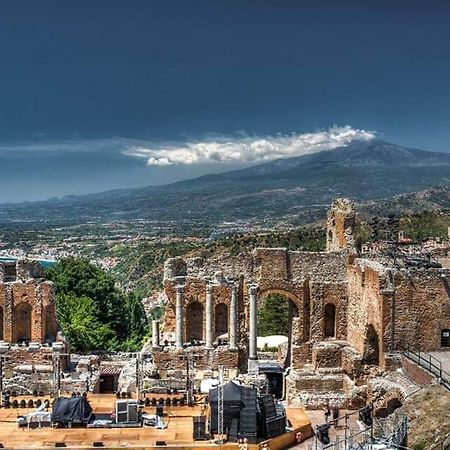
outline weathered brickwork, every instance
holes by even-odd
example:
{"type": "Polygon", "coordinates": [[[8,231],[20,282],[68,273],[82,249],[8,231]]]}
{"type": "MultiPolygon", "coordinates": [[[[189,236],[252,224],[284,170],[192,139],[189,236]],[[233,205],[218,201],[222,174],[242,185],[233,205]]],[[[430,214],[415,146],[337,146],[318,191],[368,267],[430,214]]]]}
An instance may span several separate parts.
{"type": "MultiPolygon", "coordinates": [[[[257,357],[255,349],[256,331],[255,318],[257,308],[269,294],[281,294],[290,302],[289,344],[283,352],[291,370],[286,380],[288,400],[304,395],[305,386],[317,387],[317,393],[327,386],[337,388],[335,405],[344,405],[346,401],[358,404],[368,398],[368,381],[382,371],[392,371],[402,363],[392,352],[407,344],[429,351],[441,348],[443,331],[450,330],[450,269],[416,269],[400,270],[374,259],[357,258],[353,233],[355,215],[351,203],[343,198],[333,203],[327,218],[327,252],[288,251],[284,248],[259,248],[237,256],[222,254],[209,259],[199,258],[188,259],[174,258],[166,262],[164,286],[168,301],[164,323],[164,337],[177,345],[167,345],[154,356],[156,366],[169,367],[171,355],[195,354],[201,367],[216,367],[220,365],[252,371],[253,362],[257,357]],[[227,348],[227,340],[218,342],[218,335],[227,331],[229,336],[236,333],[236,349],[227,348]],[[233,300],[234,298],[236,323],[233,328],[233,300]],[[214,346],[206,341],[213,332],[214,346]],[[216,314],[219,304],[222,312],[220,317],[216,314]],[[195,346],[186,345],[190,340],[195,346]]],[[[325,400],[308,392],[303,400],[317,406],[325,400]]]]}
{"type": "Polygon", "coordinates": [[[43,279],[42,268],[38,263],[25,260],[20,260],[14,263],[4,262],[0,263],[0,340],[10,343],[28,341],[41,343],[52,342],[56,339],[57,329],[54,296],[54,288],[52,283],[43,279]]]}

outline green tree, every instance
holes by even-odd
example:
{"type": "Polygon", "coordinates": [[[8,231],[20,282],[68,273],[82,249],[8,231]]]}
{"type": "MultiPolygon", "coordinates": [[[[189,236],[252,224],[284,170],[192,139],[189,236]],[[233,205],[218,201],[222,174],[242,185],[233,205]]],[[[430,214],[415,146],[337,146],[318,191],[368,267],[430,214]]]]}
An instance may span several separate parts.
{"type": "Polygon", "coordinates": [[[96,308],[96,317],[100,323],[105,324],[114,331],[119,340],[125,338],[127,333],[127,324],[125,320],[124,301],[123,295],[119,290],[115,288],[115,281],[106,271],[90,263],[87,259],[69,258],[62,260],[56,265],[46,270],[46,277],[55,283],[57,297],[62,294],[80,297],[87,297],[92,299],[96,308]]]}
{"type": "Polygon", "coordinates": [[[278,294],[274,294],[266,297],[263,304],[258,310],[258,336],[283,335],[287,336],[289,332],[289,301],[283,296],[278,294]]]}
{"type": "Polygon", "coordinates": [[[98,311],[94,302],[91,298],[85,297],[78,297],[72,294],[59,294],[57,297],[57,314],[60,325],[73,350],[80,352],[96,349],[107,349],[109,341],[113,338],[114,332],[106,325],[99,322],[97,318],[98,311]]]}
{"type": "Polygon", "coordinates": [[[92,264],[86,259],[67,258],[62,260],[56,265],[46,271],[46,276],[55,283],[57,303],[57,312],[59,321],[65,335],[74,350],[81,351],[110,349],[111,350],[138,351],[148,336],[148,324],[141,298],[133,293],[126,295],[116,287],[114,278],[104,270],[92,264]]]}

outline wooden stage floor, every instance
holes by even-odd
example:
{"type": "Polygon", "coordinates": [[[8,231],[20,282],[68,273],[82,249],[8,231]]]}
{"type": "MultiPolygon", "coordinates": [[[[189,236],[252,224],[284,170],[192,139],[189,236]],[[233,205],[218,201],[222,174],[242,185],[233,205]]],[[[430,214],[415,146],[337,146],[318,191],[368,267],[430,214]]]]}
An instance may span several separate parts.
{"type": "MultiPolygon", "coordinates": [[[[217,448],[224,447],[228,450],[237,449],[237,444],[233,443],[219,445],[209,441],[193,441],[193,424],[192,417],[201,415],[201,407],[173,406],[175,407],[164,407],[164,422],[168,424],[167,428],[162,430],[147,427],[137,428],[82,428],[60,429],[47,427],[31,429],[18,427],[16,421],[17,415],[24,415],[35,410],[24,408],[0,408],[0,443],[6,448],[17,449],[48,448],[55,448],[55,442],[64,442],[68,448],[93,448],[93,442],[103,442],[105,448],[122,448],[137,449],[154,448],[156,441],[166,441],[167,447],[157,447],[165,449],[176,448],[180,450],[184,448],[203,450],[213,447],[217,448]]],[[[115,395],[99,394],[92,394],[87,398],[95,413],[108,413],[113,411],[116,399],[115,395]]],[[[294,428],[310,429],[310,421],[302,408],[287,409],[288,416],[294,428]]],[[[155,407],[143,408],[143,412],[154,414],[155,407]]],[[[255,448],[258,446],[249,446],[255,448]]]]}

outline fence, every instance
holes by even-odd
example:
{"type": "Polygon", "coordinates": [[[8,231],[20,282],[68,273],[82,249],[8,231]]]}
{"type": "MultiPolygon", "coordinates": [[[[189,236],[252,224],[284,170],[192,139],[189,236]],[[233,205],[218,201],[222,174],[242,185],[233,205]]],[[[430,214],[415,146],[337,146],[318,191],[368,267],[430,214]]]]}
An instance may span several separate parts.
{"type": "Polygon", "coordinates": [[[408,426],[407,417],[394,414],[394,418],[380,419],[373,418],[373,424],[361,430],[350,429],[348,422],[349,417],[353,414],[359,414],[360,409],[347,414],[339,419],[345,421],[344,429],[345,433],[344,436],[336,436],[334,442],[324,445],[320,443],[316,434],[315,443],[309,446],[309,450],[358,450],[365,449],[369,450],[375,448],[380,444],[384,444],[394,448],[404,449],[407,440],[408,426]]]}
{"type": "Polygon", "coordinates": [[[402,349],[402,352],[407,358],[416,363],[421,367],[425,369],[438,378],[440,384],[441,384],[449,390],[450,390],[450,374],[443,370],[441,361],[434,357],[428,353],[424,352],[419,349],[414,349],[410,346],[407,346],[402,349]]]}

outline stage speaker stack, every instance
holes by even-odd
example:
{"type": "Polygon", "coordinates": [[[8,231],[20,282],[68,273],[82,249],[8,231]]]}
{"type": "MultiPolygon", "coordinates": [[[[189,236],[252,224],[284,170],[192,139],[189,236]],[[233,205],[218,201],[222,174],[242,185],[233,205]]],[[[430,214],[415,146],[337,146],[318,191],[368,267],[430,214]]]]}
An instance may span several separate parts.
{"type": "Polygon", "coordinates": [[[237,418],[233,418],[231,421],[231,422],[228,435],[228,440],[231,442],[237,442],[238,438],[239,425],[239,421],[237,418]]]}
{"type": "Polygon", "coordinates": [[[206,417],[204,416],[194,416],[192,417],[193,421],[193,440],[206,440],[206,417]]]}
{"type": "Polygon", "coordinates": [[[131,422],[134,423],[138,421],[138,402],[135,400],[131,400],[125,399],[127,400],[116,400],[116,423],[127,423],[131,422]]]}
{"type": "Polygon", "coordinates": [[[266,437],[268,438],[272,438],[280,435],[284,433],[285,432],[286,422],[286,418],[283,414],[282,416],[277,416],[270,418],[266,419],[265,426],[266,424],[266,437]]]}
{"type": "Polygon", "coordinates": [[[239,435],[241,438],[245,438],[249,441],[247,442],[252,444],[257,443],[257,424],[258,420],[257,407],[257,393],[255,388],[244,387],[242,390],[241,399],[245,406],[241,409],[239,423],[239,435]]]}
{"type": "Polygon", "coordinates": [[[277,416],[277,411],[276,409],[274,400],[272,395],[266,395],[261,395],[260,399],[261,411],[263,415],[266,420],[269,419],[273,418],[277,416]]]}

